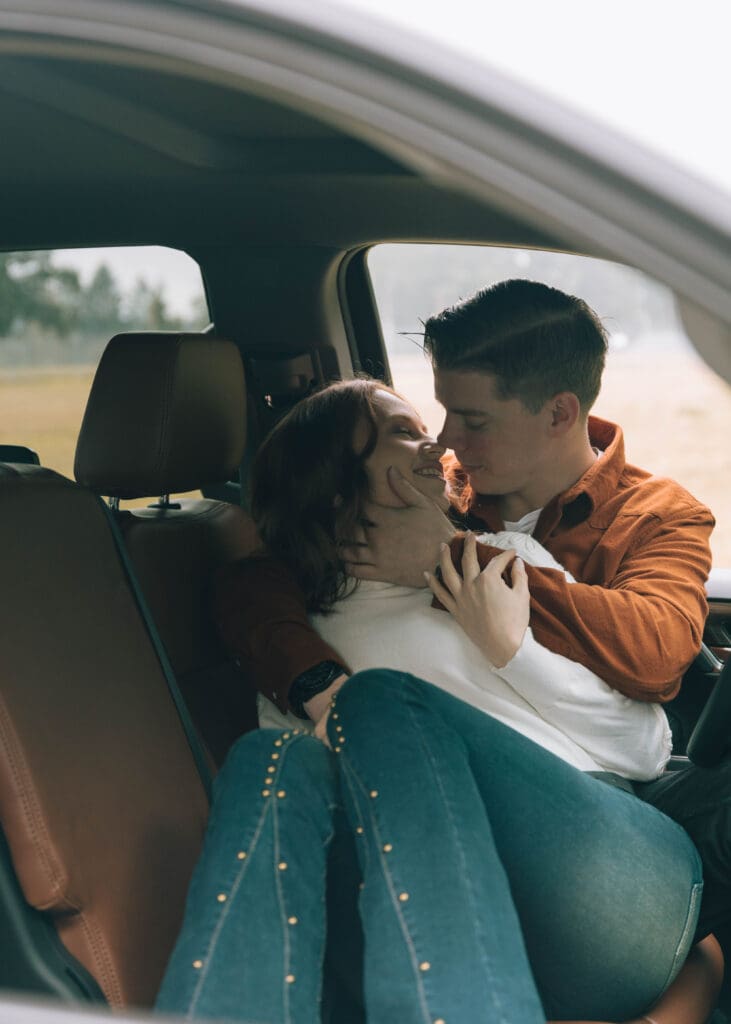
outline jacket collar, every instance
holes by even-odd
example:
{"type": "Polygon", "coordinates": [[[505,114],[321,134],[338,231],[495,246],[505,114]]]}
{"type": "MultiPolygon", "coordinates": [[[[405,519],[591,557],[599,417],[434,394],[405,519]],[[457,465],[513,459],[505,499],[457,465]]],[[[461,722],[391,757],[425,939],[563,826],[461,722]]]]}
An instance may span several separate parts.
{"type": "MultiPolygon", "coordinates": [[[[584,520],[607,501],[616,491],[625,468],[625,457],[623,433],[618,425],[591,415],[588,421],[589,443],[604,453],[569,489],[550,500],[544,508],[533,535],[539,540],[546,536],[563,520],[568,527],[584,520]]],[[[504,524],[497,508],[498,497],[475,494],[469,512],[493,530],[504,529],[504,524]]]]}

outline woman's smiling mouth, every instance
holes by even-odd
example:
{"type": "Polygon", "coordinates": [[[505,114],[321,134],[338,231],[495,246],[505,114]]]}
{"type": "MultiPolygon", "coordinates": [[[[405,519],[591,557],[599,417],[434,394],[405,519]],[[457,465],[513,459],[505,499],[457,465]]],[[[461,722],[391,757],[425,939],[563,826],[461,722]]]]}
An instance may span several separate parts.
{"type": "Polygon", "coordinates": [[[438,466],[424,466],[426,467],[417,468],[412,471],[414,475],[435,478],[443,480],[444,476],[442,469],[438,466]]]}

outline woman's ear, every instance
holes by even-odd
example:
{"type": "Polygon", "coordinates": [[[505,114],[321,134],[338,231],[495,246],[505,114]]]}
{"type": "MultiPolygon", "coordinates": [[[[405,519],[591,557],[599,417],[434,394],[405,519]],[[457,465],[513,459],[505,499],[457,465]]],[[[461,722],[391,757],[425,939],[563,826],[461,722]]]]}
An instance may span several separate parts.
{"type": "Polygon", "coordinates": [[[550,407],[551,419],[551,430],[556,435],[564,434],[571,430],[581,416],[581,406],[578,398],[573,392],[560,392],[552,398],[550,407]]]}
{"type": "Polygon", "coordinates": [[[337,493],[333,499],[333,508],[340,508],[343,504],[343,497],[337,493]]]}

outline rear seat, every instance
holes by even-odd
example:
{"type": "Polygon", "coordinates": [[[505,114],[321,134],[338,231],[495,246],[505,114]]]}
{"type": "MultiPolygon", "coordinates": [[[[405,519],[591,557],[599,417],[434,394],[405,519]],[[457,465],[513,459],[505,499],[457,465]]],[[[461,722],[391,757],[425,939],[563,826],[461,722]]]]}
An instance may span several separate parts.
{"type": "Polygon", "coordinates": [[[250,553],[256,541],[253,523],[242,508],[222,501],[182,499],[170,503],[167,496],[227,480],[238,469],[245,443],[246,397],[243,367],[237,347],[229,341],[202,334],[143,333],[118,335],[110,341],[99,365],[89,398],[76,451],[75,474],[78,481],[96,492],[116,500],[161,495],[156,506],[117,513],[129,555],[191,713],[215,762],[220,764],[234,739],[256,725],[255,696],[222,644],[212,615],[211,582],[217,569],[250,553]]]}
{"type": "Polygon", "coordinates": [[[3,563],[0,609],[4,640],[0,646],[0,820],[7,848],[0,885],[1,984],[69,995],[103,995],[112,1006],[151,1006],[180,924],[188,882],[200,849],[208,811],[205,787],[119,555],[103,505],[94,494],[46,469],[30,465],[0,465],[3,563]],[[50,922],[62,944],[54,956],[50,922]]]}

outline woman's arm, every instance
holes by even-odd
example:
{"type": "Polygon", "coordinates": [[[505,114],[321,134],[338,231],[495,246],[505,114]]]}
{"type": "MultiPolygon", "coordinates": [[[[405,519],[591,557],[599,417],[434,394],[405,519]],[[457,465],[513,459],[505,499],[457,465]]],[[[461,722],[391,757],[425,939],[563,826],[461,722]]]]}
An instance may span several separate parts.
{"type": "Polygon", "coordinates": [[[256,680],[258,689],[284,713],[288,710],[288,691],[294,679],[307,670],[325,661],[340,663],[347,674],[348,667],[339,654],[322,639],[309,622],[304,595],[289,569],[280,561],[269,557],[254,557],[239,561],[219,572],[215,585],[215,614],[220,633],[228,650],[245,664],[256,680]]]}
{"type": "MultiPolygon", "coordinates": [[[[632,1019],[624,1024],[706,1024],[715,1007],[724,976],[724,961],[721,949],[714,936],[708,936],[692,949],[679,975],[654,1006],[645,1015],[632,1019]]],[[[584,1021],[571,1024],[602,1024],[602,1022],[592,1022],[584,1021]]],[[[548,1022],[548,1024],[561,1024],[561,1022],[548,1022]]]]}

